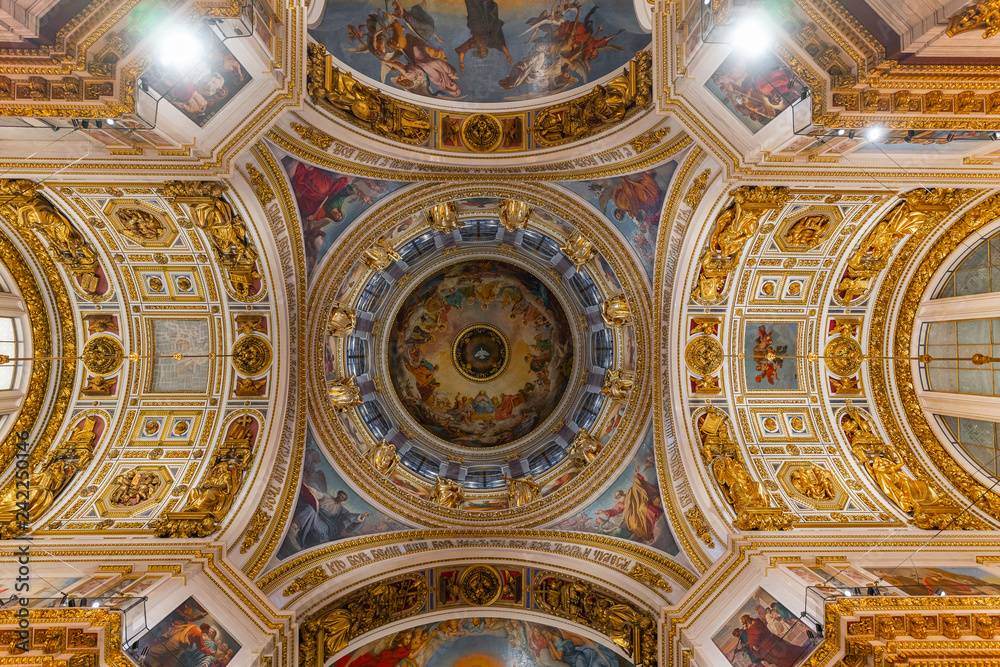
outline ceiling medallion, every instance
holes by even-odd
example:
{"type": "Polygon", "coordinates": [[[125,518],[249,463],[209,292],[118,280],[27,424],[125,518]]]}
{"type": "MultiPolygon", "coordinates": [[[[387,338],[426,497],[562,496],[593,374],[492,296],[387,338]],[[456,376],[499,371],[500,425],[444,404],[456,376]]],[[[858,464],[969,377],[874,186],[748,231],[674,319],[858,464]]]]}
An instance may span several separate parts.
{"type": "Polygon", "coordinates": [[[453,360],[458,371],[466,378],[476,382],[488,382],[498,377],[506,370],[509,360],[509,347],[507,339],[501,331],[495,327],[487,324],[474,324],[463,330],[456,339],[453,349],[453,360]]]}
{"type": "Polygon", "coordinates": [[[851,376],[860,369],[863,359],[863,353],[860,344],[854,339],[841,336],[833,339],[828,343],[824,351],[824,359],[828,369],[833,373],[840,376],[851,376]]]}
{"type": "Polygon", "coordinates": [[[499,599],[502,588],[500,573],[492,567],[483,565],[478,565],[466,569],[462,576],[459,587],[461,596],[467,603],[480,606],[491,605],[499,599]]]}
{"type": "Polygon", "coordinates": [[[406,295],[398,310],[389,333],[388,374],[403,409],[428,433],[453,444],[478,448],[505,445],[530,434],[552,414],[569,387],[574,341],[568,319],[558,298],[535,274],[517,265],[492,259],[473,259],[452,264],[431,273],[406,295]]]}
{"type": "Polygon", "coordinates": [[[722,346],[715,338],[708,336],[701,336],[693,339],[688,345],[685,351],[685,360],[691,369],[702,376],[714,373],[722,364],[724,357],[724,352],[722,346]]]}
{"type": "Polygon", "coordinates": [[[490,114],[478,113],[467,118],[462,125],[462,138],[466,146],[476,152],[491,152],[499,146],[503,138],[503,129],[499,120],[490,114]]]}
{"type": "Polygon", "coordinates": [[[116,339],[109,336],[100,335],[89,339],[84,347],[82,356],[85,367],[93,374],[105,376],[113,373],[122,365],[124,353],[121,343],[116,339]]]}
{"type": "Polygon", "coordinates": [[[237,340],[232,349],[231,360],[233,366],[239,373],[249,376],[259,375],[271,364],[272,358],[271,347],[264,338],[254,335],[248,335],[237,340]]]}

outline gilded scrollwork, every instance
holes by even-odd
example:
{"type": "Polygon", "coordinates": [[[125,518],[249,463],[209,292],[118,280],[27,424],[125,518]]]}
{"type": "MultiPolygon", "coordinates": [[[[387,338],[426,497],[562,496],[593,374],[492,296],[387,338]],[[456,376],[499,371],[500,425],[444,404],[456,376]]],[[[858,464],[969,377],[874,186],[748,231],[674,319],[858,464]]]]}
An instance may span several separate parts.
{"type": "Polygon", "coordinates": [[[733,203],[716,217],[714,228],[707,247],[700,261],[699,272],[694,293],[695,300],[704,304],[713,304],[721,302],[725,295],[729,275],[738,265],[743,248],[749,239],[756,235],[761,217],[765,212],[783,207],[790,198],[787,188],[768,186],[742,186],[733,191],[733,203]]]}

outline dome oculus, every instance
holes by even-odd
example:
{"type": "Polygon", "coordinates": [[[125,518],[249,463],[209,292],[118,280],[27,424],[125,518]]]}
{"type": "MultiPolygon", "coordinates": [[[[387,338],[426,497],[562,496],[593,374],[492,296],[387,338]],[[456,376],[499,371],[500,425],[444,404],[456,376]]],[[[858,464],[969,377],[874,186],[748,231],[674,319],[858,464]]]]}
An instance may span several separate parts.
{"type": "Polygon", "coordinates": [[[567,388],[572,366],[573,344],[571,330],[563,308],[542,281],[523,268],[495,260],[471,260],[447,266],[428,277],[403,300],[390,331],[388,371],[396,393],[408,414],[433,436],[455,444],[470,447],[502,446],[525,436],[554,412],[567,388]]]}

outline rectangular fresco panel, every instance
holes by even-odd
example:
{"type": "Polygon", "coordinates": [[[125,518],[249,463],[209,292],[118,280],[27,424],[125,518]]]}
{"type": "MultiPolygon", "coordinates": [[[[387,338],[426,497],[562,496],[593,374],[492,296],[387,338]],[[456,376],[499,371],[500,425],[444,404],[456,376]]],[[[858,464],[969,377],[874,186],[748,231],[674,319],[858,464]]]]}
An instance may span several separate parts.
{"type": "Polygon", "coordinates": [[[520,0],[514,3],[491,0],[429,0],[391,3],[380,0],[326,0],[321,20],[310,31],[310,35],[353,71],[412,94],[482,104],[536,98],[578,87],[592,87],[593,82],[623,67],[636,53],[650,44],[650,36],[639,26],[631,0],[608,0],[552,3],[547,0],[520,0]]]}
{"type": "Polygon", "coordinates": [[[198,36],[198,40],[210,45],[207,54],[203,55],[191,66],[173,66],[170,61],[157,60],[142,76],[142,80],[199,127],[203,127],[253,79],[220,39],[210,29],[203,29],[198,36]]]}
{"type": "Polygon", "coordinates": [[[322,453],[311,431],[307,430],[303,472],[298,496],[291,524],[277,554],[277,559],[285,559],[307,549],[339,540],[379,533],[405,530],[409,527],[385,515],[359,496],[336,472],[322,453]]]}
{"type": "Polygon", "coordinates": [[[677,164],[670,161],[651,170],[613,178],[567,182],[562,184],[598,208],[634,249],[652,282],[655,259],[655,249],[664,199],[677,164]]]}
{"type": "Polygon", "coordinates": [[[189,392],[202,393],[207,392],[210,363],[210,359],[188,356],[208,353],[210,349],[209,324],[208,319],[174,319],[159,318],[150,320],[153,342],[153,353],[159,357],[153,360],[151,392],[189,392]],[[182,359],[164,358],[176,353],[182,353],[182,359]]]}
{"type": "Polygon", "coordinates": [[[632,667],[633,663],[617,654],[613,649],[567,630],[520,619],[466,617],[422,625],[395,633],[369,643],[335,660],[332,667],[356,667],[410,665],[432,667],[632,667]]]}
{"type": "Polygon", "coordinates": [[[744,351],[745,357],[745,381],[747,390],[798,390],[797,361],[794,357],[797,347],[797,335],[799,323],[791,322],[746,322],[745,327],[744,351]]]}
{"type": "Polygon", "coordinates": [[[362,213],[384,196],[402,187],[405,183],[351,176],[315,167],[286,155],[281,161],[294,192],[301,221],[307,269],[310,275],[338,238],[362,213]]]}
{"type": "Polygon", "coordinates": [[[940,589],[951,595],[1000,595],[1000,577],[979,567],[903,567],[888,569],[873,567],[865,567],[876,577],[881,578],[880,584],[899,587],[900,591],[910,596],[933,595],[940,589]]]}
{"type": "Polygon", "coordinates": [[[803,662],[817,644],[817,637],[793,613],[759,587],[756,592],[742,605],[712,637],[712,641],[733,667],[795,667],[803,662]]]}
{"type": "Polygon", "coordinates": [[[705,85],[750,131],[755,133],[767,125],[794,102],[798,100],[807,89],[804,83],[772,53],[754,59],[733,52],[715,71],[705,85]]]}
{"type": "Polygon", "coordinates": [[[639,543],[674,556],[679,550],[664,512],[655,463],[654,432],[650,427],[633,458],[616,480],[601,496],[582,511],[552,527],[557,530],[577,531],[620,538],[639,543]]]}
{"type": "Polygon", "coordinates": [[[241,645],[235,640],[225,627],[202,607],[194,597],[189,597],[139,639],[134,654],[139,655],[146,653],[141,667],[225,667],[241,649],[241,645]]]}

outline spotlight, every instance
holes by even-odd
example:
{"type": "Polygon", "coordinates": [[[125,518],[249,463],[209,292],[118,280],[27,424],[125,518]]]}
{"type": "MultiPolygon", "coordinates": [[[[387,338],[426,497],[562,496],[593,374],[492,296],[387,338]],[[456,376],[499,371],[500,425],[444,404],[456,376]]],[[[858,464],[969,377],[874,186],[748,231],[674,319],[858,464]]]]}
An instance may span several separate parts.
{"type": "Polygon", "coordinates": [[[158,50],[161,64],[176,70],[185,71],[199,61],[203,54],[204,47],[191,27],[175,25],[167,28],[160,36],[158,40],[158,50]]]}
{"type": "Polygon", "coordinates": [[[908,143],[912,143],[912,141],[916,133],[914,130],[908,130],[905,138],[905,142],[908,143]]]}
{"type": "Polygon", "coordinates": [[[704,0],[703,4],[707,6],[708,6],[711,4],[711,0],[704,0]]]}
{"type": "Polygon", "coordinates": [[[109,126],[114,126],[115,124],[115,120],[110,118],[106,119],[106,121],[109,126]]]}
{"type": "Polygon", "coordinates": [[[854,594],[853,593],[850,589],[846,589],[842,591],[845,597],[850,597],[854,594]]]}
{"type": "Polygon", "coordinates": [[[80,127],[80,121],[77,119],[71,119],[71,123],[74,128],[79,129],[80,127]]]}
{"type": "Polygon", "coordinates": [[[66,607],[68,603],[68,594],[64,593],[62,597],[62,599],[59,606],[66,607]]]}
{"type": "Polygon", "coordinates": [[[148,93],[149,89],[149,85],[145,79],[139,79],[138,82],[139,87],[142,92],[148,93]]]}
{"type": "Polygon", "coordinates": [[[842,136],[845,134],[845,130],[843,129],[838,129],[837,134],[838,136],[842,136]]]}
{"type": "Polygon", "coordinates": [[[943,588],[939,588],[935,591],[934,596],[942,597],[946,596],[946,592],[943,588]]]}
{"type": "Polygon", "coordinates": [[[764,54],[771,46],[772,39],[767,26],[759,19],[755,17],[748,17],[736,25],[731,34],[730,42],[734,49],[751,58],[755,58],[764,54]]]}
{"type": "Polygon", "coordinates": [[[856,134],[855,130],[850,130],[848,134],[849,139],[854,139],[856,134]]]}
{"type": "Polygon", "coordinates": [[[95,600],[92,604],[91,607],[94,608],[99,608],[100,606],[100,602],[95,600]]]}
{"type": "Polygon", "coordinates": [[[992,141],[1000,140],[1000,132],[995,131],[989,133],[988,136],[992,141]]]}
{"type": "Polygon", "coordinates": [[[869,142],[873,142],[877,141],[883,137],[884,133],[883,128],[877,126],[873,126],[867,130],[866,134],[866,138],[869,142]]]}
{"type": "Polygon", "coordinates": [[[103,125],[103,121],[99,119],[97,120],[96,121],[96,128],[98,129],[102,129],[103,125]]]}
{"type": "Polygon", "coordinates": [[[84,119],[81,124],[83,129],[89,129],[89,120],[84,119]]]}

